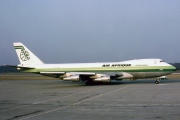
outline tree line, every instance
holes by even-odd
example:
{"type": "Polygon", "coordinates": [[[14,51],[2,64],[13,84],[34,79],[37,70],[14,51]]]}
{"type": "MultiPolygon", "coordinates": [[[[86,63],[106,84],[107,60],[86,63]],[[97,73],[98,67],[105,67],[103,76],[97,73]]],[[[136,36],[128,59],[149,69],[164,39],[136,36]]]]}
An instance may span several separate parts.
{"type": "Polygon", "coordinates": [[[15,72],[20,72],[16,69],[18,68],[5,66],[0,66],[0,73],[4,73],[15,72]]]}

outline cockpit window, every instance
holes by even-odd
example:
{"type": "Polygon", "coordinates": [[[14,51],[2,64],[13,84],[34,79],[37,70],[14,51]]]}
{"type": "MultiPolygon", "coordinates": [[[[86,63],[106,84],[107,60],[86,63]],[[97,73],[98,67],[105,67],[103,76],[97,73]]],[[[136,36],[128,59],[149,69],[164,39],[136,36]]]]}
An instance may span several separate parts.
{"type": "Polygon", "coordinates": [[[162,59],[160,62],[164,62],[162,59]]]}

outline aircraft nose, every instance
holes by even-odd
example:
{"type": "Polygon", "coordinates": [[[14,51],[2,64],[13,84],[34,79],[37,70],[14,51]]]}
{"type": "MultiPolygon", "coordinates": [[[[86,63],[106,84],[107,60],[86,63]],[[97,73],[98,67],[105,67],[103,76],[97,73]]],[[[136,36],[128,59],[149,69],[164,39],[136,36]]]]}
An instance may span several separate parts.
{"type": "Polygon", "coordinates": [[[169,67],[170,71],[176,71],[178,69],[176,67],[171,64],[167,63],[165,64],[169,64],[167,65],[171,66],[169,67]]]}
{"type": "Polygon", "coordinates": [[[175,66],[174,68],[175,72],[177,69],[175,66]]]}
{"type": "Polygon", "coordinates": [[[177,69],[175,66],[171,65],[173,71],[176,71],[177,69]]]}

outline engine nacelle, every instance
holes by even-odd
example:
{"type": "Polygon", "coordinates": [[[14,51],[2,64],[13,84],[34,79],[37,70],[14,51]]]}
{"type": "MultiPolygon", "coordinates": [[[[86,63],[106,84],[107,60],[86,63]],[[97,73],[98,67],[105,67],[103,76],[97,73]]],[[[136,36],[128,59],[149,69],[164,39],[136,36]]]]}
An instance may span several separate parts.
{"type": "Polygon", "coordinates": [[[64,77],[63,80],[66,81],[80,81],[80,79],[79,75],[73,75],[75,76],[64,77]]]}
{"type": "Polygon", "coordinates": [[[98,82],[110,82],[111,81],[110,76],[104,76],[99,78],[93,79],[93,81],[98,82]]]}
{"type": "Polygon", "coordinates": [[[117,80],[128,79],[133,79],[133,75],[130,74],[125,72],[122,72],[122,76],[114,78],[117,80]]]}

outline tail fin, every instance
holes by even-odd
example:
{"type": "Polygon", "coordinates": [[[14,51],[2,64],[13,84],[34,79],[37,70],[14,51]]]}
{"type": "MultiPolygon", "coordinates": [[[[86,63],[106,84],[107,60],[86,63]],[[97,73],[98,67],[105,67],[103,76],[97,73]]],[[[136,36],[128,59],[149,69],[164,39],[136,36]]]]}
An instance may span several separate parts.
{"type": "Polygon", "coordinates": [[[15,42],[17,43],[13,43],[14,46],[18,57],[21,64],[43,64],[43,62],[35,55],[25,46],[21,43],[19,42],[15,42]]]}

